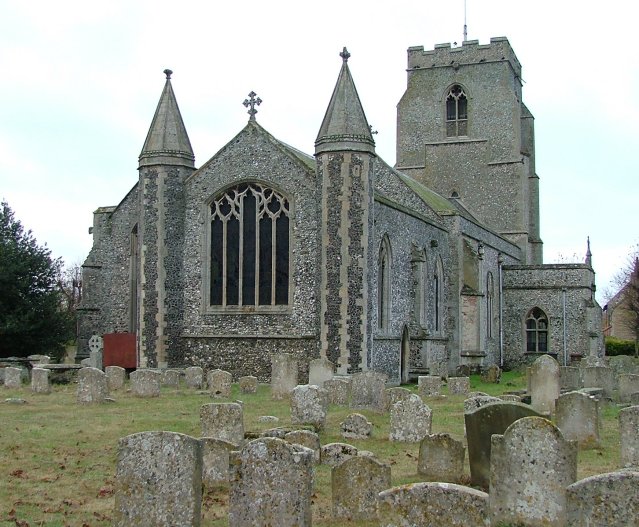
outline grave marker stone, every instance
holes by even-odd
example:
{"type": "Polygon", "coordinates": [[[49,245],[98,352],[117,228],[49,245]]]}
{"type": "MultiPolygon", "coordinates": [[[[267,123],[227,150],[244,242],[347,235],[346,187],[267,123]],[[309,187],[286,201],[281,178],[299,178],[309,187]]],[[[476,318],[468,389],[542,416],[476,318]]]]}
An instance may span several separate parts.
{"type": "Polygon", "coordinates": [[[202,444],[202,483],[209,488],[225,484],[229,482],[229,468],[230,452],[238,449],[238,445],[224,440],[208,437],[202,437],[200,440],[202,444]]]}
{"type": "Polygon", "coordinates": [[[232,377],[231,373],[219,369],[208,371],[207,380],[208,389],[212,397],[217,398],[229,398],[231,395],[232,377]]]}
{"type": "Polygon", "coordinates": [[[619,413],[620,440],[621,444],[621,461],[622,467],[633,467],[639,469],[639,406],[632,406],[622,409],[619,413]]]}
{"type": "Polygon", "coordinates": [[[289,398],[292,391],[298,384],[298,362],[294,354],[278,354],[271,357],[271,390],[272,398],[277,400],[282,399],[289,398]]]}
{"type": "Polygon", "coordinates": [[[22,371],[20,368],[10,367],[4,367],[4,386],[9,389],[18,389],[22,387],[22,371]]]}
{"type": "Polygon", "coordinates": [[[337,442],[327,444],[321,447],[320,454],[320,460],[322,464],[326,464],[332,467],[334,467],[345,461],[345,460],[358,455],[358,449],[351,445],[344,443],[337,442]]]}
{"type": "Polygon", "coordinates": [[[618,376],[619,390],[619,400],[622,402],[631,402],[631,394],[639,392],[639,374],[622,374],[618,376]]]}
{"type": "Polygon", "coordinates": [[[202,433],[202,437],[208,437],[229,442],[239,446],[243,442],[244,438],[243,409],[241,404],[237,403],[210,403],[201,406],[200,411],[200,421],[202,433]]]}
{"type": "Polygon", "coordinates": [[[418,394],[423,397],[439,397],[441,394],[442,381],[440,376],[428,375],[430,376],[418,376],[418,394]]]}
{"type": "Polygon", "coordinates": [[[161,381],[163,386],[179,387],[181,373],[179,370],[171,369],[167,369],[162,371],[162,379],[161,381]]]}
{"type": "Polygon", "coordinates": [[[557,401],[555,418],[557,426],[561,431],[566,440],[576,441],[583,447],[596,447],[599,443],[599,433],[600,425],[599,404],[596,399],[580,392],[570,392],[560,396],[557,401]]]}
{"type": "Polygon", "coordinates": [[[309,380],[308,384],[323,387],[325,381],[332,379],[334,374],[334,364],[326,358],[321,358],[310,361],[309,366],[309,380]]]}
{"type": "Polygon", "coordinates": [[[410,398],[395,403],[391,409],[390,418],[390,429],[389,438],[391,441],[414,442],[419,442],[431,432],[432,412],[430,408],[423,402],[419,396],[411,394],[410,398]]]}
{"type": "Polygon", "coordinates": [[[381,413],[385,411],[386,403],[385,389],[387,380],[387,376],[385,374],[373,371],[359,372],[352,376],[350,407],[355,409],[359,408],[368,409],[381,413]]]}
{"type": "Polygon", "coordinates": [[[393,387],[385,389],[386,407],[386,411],[390,410],[391,407],[397,402],[408,399],[415,394],[406,388],[400,387],[393,387]]]}
{"type": "Polygon", "coordinates": [[[343,438],[360,439],[366,439],[370,437],[372,430],[372,424],[364,415],[357,413],[350,413],[344,421],[340,423],[341,434],[343,438]]]}
{"type": "Polygon", "coordinates": [[[257,377],[253,376],[243,376],[238,379],[239,387],[241,393],[248,394],[257,392],[258,385],[258,381],[257,377]]]}
{"type": "Polygon", "coordinates": [[[117,366],[108,366],[105,368],[105,372],[107,379],[107,385],[110,392],[119,390],[123,388],[125,383],[126,375],[126,371],[124,368],[117,366]]]}
{"type": "Polygon", "coordinates": [[[454,439],[448,434],[428,434],[420,443],[418,466],[418,473],[422,476],[425,481],[433,481],[455,483],[459,483],[462,479],[465,454],[465,448],[461,442],[454,439]]]}
{"type": "Polygon", "coordinates": [[[567,366],[560,366],[560,389],[564,391],[573,391],[579,389],[581,386],[580,376],[580,372],[579,368],[575,367],[567,366]]]}
{"type": "Polygon", "coordinates": [[[496,402],[501,402],[502,399],[495,397],[487,395],[477,395],[479,396],[469,397],[464,400],[464,412],[467,413],[488,404],[496,402]]]}
{"type": "Polygon", "coordinates": [[[320,448],[321,448],[319,435],[309,430],[295,430],[285,434],[284,438],[287,442],[301,445],[312,450],[314,454],[313,457],[315,463],[320,463],[320,448]]]}
{"type": "Polygon", "coordinates": [[[202,368],[198,366],[192,366],[185,369],[185,383],[188,388],[197,389],[202,389],[204,384],[204,373],[202,368]]]}
{"type": "Polygon", "coordinates": [[[560,393],[559,366],[556,360],[548,355],[542,355],[536,359],[530,369],[530,384],[531,406],[538,412],[542,414],[553,414],[555,409],[555,403],[560,393]]]}
{"type": "Polygon", "coordinates": [[[448,390],[450,395],[467,395],[470,390],[470,381],[469,377],[448,377],[448,390]]]}
{"type": "Polygon", "coordinates": [[[134,395],[138,397],[159,397],[161,392],[161,373],[158,371],[147,369],[139,369],[132,372],[129,377],[131,389],[134,395]]]}
{"type": "Polygon", "coordinates": [[[584,388],[599,388],[603,389],[604,397],[611,399],[613,398],[613,394],[615,381],[614,376],[614,372],[611,368],[598,366],[584,367],[582,371],[583,385],[584,388]]]}
{"type": "Polygon", "coordinates": [[[76,401],[81,404],[103,403],[109,395],[106,377],[104,372],[96,368],[85,367],[79,370],[77,377],[78,384],[76,401]]]}
{"type": "Polygon", "coordinates": [[[317,431],[323,429],[326,419],[328,405],[327,394],[323,389],[315,385],[299,385],[293,389],[291,396],[291,424],[306,424],[314,426],[317,431]]]}
{"type": "Polygon", "coordinates": [[[45,394],[49,394],[51,391],[49,380],[49,370],[47,369],[33,367],[31,371],[31,389],[33,393],[45,394]]]}
{"type": "Polygon", "coordinates": [[[324,382],[324,388],[327,392],[329,403],[330,404],[345,406],[349,404],[351,387],[351,378],[334,378],[324,382]]]}

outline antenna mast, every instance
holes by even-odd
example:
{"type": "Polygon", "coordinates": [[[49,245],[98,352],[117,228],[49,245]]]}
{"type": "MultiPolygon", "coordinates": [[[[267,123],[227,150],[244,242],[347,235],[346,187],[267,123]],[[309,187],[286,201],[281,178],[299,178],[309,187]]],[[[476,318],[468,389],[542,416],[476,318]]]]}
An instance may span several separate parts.
{"type": "Polygon", "coordinates": [[[467,32],[466,13],[466,1],[468,0],[464,0],[464,20],[463,37],[463,41],[467,41],[467,32]]]}

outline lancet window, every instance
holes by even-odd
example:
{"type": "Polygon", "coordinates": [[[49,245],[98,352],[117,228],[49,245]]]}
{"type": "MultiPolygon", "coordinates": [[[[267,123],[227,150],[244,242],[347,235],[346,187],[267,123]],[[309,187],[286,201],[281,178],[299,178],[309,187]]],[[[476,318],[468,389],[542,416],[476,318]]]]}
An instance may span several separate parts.
{"type": "Polygon", "coordinates": [[[466,94],[461,86],[456,84],[452,86],[448,92],[446,99],[446,137],[467,136],[468,126],[468,100],[466,94]]]}

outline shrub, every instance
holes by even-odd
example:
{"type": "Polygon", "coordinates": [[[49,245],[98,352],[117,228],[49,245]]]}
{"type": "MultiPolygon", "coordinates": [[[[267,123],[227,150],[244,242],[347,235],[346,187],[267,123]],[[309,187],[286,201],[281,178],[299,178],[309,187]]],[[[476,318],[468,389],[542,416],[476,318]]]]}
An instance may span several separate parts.
{"type": "Polygon", "coordinates": [[[608,356],[628,355],[632,356],[635,355],[635,342],[631,340],[626,340],[620,339],[613,337],[607,336],[609,337],[605,337],[605,351],[608,356]]]}

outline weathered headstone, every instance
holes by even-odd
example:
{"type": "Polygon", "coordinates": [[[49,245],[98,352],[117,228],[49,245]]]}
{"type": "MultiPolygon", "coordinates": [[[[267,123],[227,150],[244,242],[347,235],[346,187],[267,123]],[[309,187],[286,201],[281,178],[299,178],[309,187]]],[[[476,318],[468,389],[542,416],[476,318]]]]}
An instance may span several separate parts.
{"type": "Polygon", "coordinates": [[[378,496],[378,517],[379,525],[385,527],[487,527],[491,524],[488,517],[488,495],[484,492],[467,487],[451,483],[431,482],[423,482],[394,487],[381,492],[378,496]]]}
{"type": "Polygon", "coordinates": [[[323,387],[325,381],[332,379],[334,374],[334,364],[326,358],[321,358],[310,361],[309,366],[309,380],[308,384],[323,387]]]}
{"type": "Polygon", "coordinates": [[[392,406],[390,414],[390,427],[389,438],[391,441],[414,442],[418,442],[431,433],[432,411],[421,399],[418,395],[412,394],[410,398],[397,402],[392,406]]]}
{"type": "Polygon", "coordinates": [[[499,398],[488,395],[479,395],[477,396],[469,397],[464,400],[464,411],[465,413],[476,410],[476,409],[487,404],[502,401],[499,398]]]}
{"type": "Polygon", "coordinates": [[[603,389],[604,395],[607,399],[613,399],[614,383],[614,372],[611,368],[598,366],[594,366],[592,367],[586,367],[582,369],[583,387],[586,388],[593,388],[595,387],[603,389]]]}
{"type": "Polygon", "coordinates": [[[620,471],[602,474],[580,480],[568,486],[567,491],[566,520],[566,527],[629,527],[639,525],[639,501],[638,497],[639,481],[639,472],[627,471],[620,471]]]}
{"type": "Polygon", "coordinates": [[[358,455],[358,449],[350,444],[335,442],[337,443],[330,443],[322,446],[320,452],[320,459],[321,463],[334,467],[349,459],[358,455]]]}
{"type": "Polygon", "coordinates": [[[4,370],[4,387],[11,389],[18,389],[22,387],[22,371],[20,368],[10,367],[6,367],[4,370]]]}
{"type": "Polygon", "coordinates": [[[406,388],[400,387],[393,387],[385,389],[386,407],[386,411],[390,410],[391,407],[397,402],[408,399],[413,395],[416,395],[412,391],[406,388]]]}
{"type": "Polygon", "coordinates": [[[502,401],[515,402],[522,402],[522,397],[518,395],[512,394],[504,394],[499,397],[502,401]]]}
{"type": "Polygon", "coordinates": [[[173,369],[167,369],[162,371],[162,381],[161,381],[164,386],[179,387],[180,379],[181,375],[181,371],[173,369]]]}
{"type": "Polygon", "coordinates": [[[212,487],[225,484],[229,482],[229,468],[230,452],[238,449],[238,445],[219,439],[208,437],[202,437],[200,440],[202,444],[202,483],[208,487],[212,487]]]}
{"type": "Polygon", "coordinates": [[[372,430],[372,424],[364,415],[357,413],[350,413],[340,424],[341,434],[343,438],[360,439],[366,439],[370,437],[372,430]]]}
{"type": "Polygon", "coordinates": [[[639,468],[639,406],[633,406],[622,409],[619,413],[620,441],[621,445],[621,463],[622,467],[630,467],[639,468]]]}
{"type": "Polygon", "coordinates": [[[619,400],[622,402],[631,402],[631,394],[639,392],[639,374],[623,374],[618,376],[619,390],[619,400]]]}
{"type": "Polygon", "coordinates": [[[635,392],[630,395],[630,402],[631,406],[639,406],[639,392],[635,392]]]}
{"type": "Polygon", "coordinates": [[[560,389],[564,391],[571,391],[579,389],[581,387],[580,372],[579,368],[570,366],[560,366],[560,389]]]}
{"type": "Polygon", "coordinates": [[[418,394],[423,397],[439,397],[441,394],[442,381],[440,376],[428,375],[430,376],[418,376],[418,394]]]}
{"type": "Polygon", "coordinates": [[[328,399],[330,404],[345,406],[349,404],[351,387],[351,378],[334,378],[324,382],[324,388],[327,392],[328,399]]]}
{"type": "Polygon", "coordinates": [[[575,482],[577,473],[577,443],[573,441],[566,441],[557,427],[544,417],[527,417],[517,421],[510,426],[503,435],[492,435],[491,472],[489,498],[491,525],[497,525],[500,521],[506,524],[525,525],[563,526],[565,521],[566,508],[566,487],[575,482]]]}
{"type": "Polygon", "coordinates": [[[271,357],[271,390],[272,398],[277,400],[282,399],[289,398],[292,391],[298,384],[298,362],[295,355],[291,354],[276,354],[271,357]]]}
{"type": "Polygon", "coordinates": [[[252,393],[256,393],[258,386],[258,381],[257,377],[253,376],[243,376],[238,379],[239,388],[241,393],[247,394],[252,393]]]}
{"type": "Polygon", "coordinates": [[[95,368],[86,367],[79,370],[77,377],[78,384],[76,401],[81,404],[98,403],[104,403],[109,394],[105,372],[95,368]]]}
{"type": "Polygon", "coordinates": [[[584,393],[573,391],[562,395],[557,399],[555,420],[558,427],[566,440],[576,441],[583,447],[596,447],[599,443],[599,430],[600,426],[599,405],[598,401],[584,393]]]}
{"type": "Polygon", "coordinates": [[[514,402],[499,402],[486,405],[464,415],[468,449],[468,454],[472,484],[487,489],[489,485],[490,477],[491,449],[491,435],[496,434],[503,434],[509,426],[517,420],[527,416],[539,416],[530,406],[514,402]]]}
{"type": "Polygon", "coordinates": [[[210,403],[201,406],[200,411],[200,421],[202,433],[202,437],[209,437],[229,442],[239,446],[243,442],[244,438],[243,409],[241,404],[237,403],[210,403]]]}
{"type": "Polygon", "coordinates": [[[482,382],[496,384],[500,383],[501,377],[501,369],[498,365],[494,364],[487,368],[482,370],[481,377],[482,382]]]}
{"type": "Polygon", "coordinates": [[[548,355],[540,355],[534,362],[530,369],[530,384],[531,406],[538,412],[542,414],[553,414],[555,409],[555,403],[560,393],[559,366],[556,360],[548,355]]]}
{"type": "MultiPolygon", "coordinates": [[[[103,338],[99,335],[92,335],[90,338],[88,343],[89,347],[89,356],[87,366],[96,368],[102,370],[103,366],[103,338]]],[[[82,364],[85,365],[83,359],[82,364]]]]}
{"type": "Polygon", "coordinates": [[[108,366],[105,368],[105,372],[107,379],[107,383],[109,391],[116,391],[121,389],[124,387],[126,376],[126,371],[124,368],[117,366],[108,366]]]}
{"type": "Polygon", "coordinates": [[[348,520],[376,520],[376,505],[378,493],[391,487],[391,467],[372,458],[358,456],[347,460],[332,469],[331,479],[332,483],[332,495],[333,517],[348,520]]]}
{"type": "Polygon", "coordinates": [[[265,527],[269,526],[288,527],[311,527],[311,498],[313,491],[313,453],[310,449],[275,438],[261,438],[250,442],[239,452],[231,453],[231,477],[229,499],[229,527],[265,527]]]}
{"type": "Polygon", "coordinates": [[[355,409],[359,408],[368,409],[381,413],[385,411],[386,402],[385,389],[388,377],[383,373],[372,371],[368,371],[355,374],[352,377],[350,407],[355,409]]]}
{"type": "Polygon", "coordinates": [[[177,433],[157,431],[134,434],[120,439],[116,473],[115,510],[114,525],[118,527],[166,525],[201,526],[202,479],[202,458],[200,441],[192,437],[177,433]]]}
{"type": "Polygon", "coordinates": [[[51,389],[49,381],[49,370],[41,368],[32,368],[31,373],[31,389],[33,393],[48,394],[51,392],[51,389]]]}
{"type": "Polygon", "coordinates": [[[228,398],[231,396],[232,374],[228,372],[218,369],[207,372],[207,380],[208,390],[213,398],[228,398]]]}
{"type": "Polygon", "coordinates": [[[469,377],[448,377],[448,390],[450,395],[467,395],[470,390],[470,381],[469,377]]]}
{"type": "Polygon", "coordinates": [[[313,458],[315,463],[320,463],[320,448],[321,448],[319,435],[309,430],[295,430],[285,434],[284,438],[287,442],[301,445],[312,450],[314,454],[313,458]]]}
{"type": "Polygon", "coordinates": [[[188,388],[198,389],[202,389],[204,384],[204,373],[202,368],[198,366],[192,366],[185,369],[185,383],[188,388]]]}
{"type": "Polygon", "coordinates": [[[323,429],[326,419],[328,404],[327,395],[325,391],[316,385],[299,385],[293,389],[291,396],[291,424],[306,424],[314,426],[317,431],[323,429]]]}
{"type": "Polygon", "coordinates": [[[448,434],[431,434],[423,438],[420,444],[418,466],[418,473],[422,476],[425,481],[432,481],[456,483],[460,483],[463,473],[465,453],[465,448],[461,442],[454,439],[448,434]]]}
{"type": "Polygon", "coordinates": [[[134,395],[138,397],[159,397],[161,393],[161,374],[159,371],[147,369],[139,369],[130,373],[130,386],[134,395]]]}

